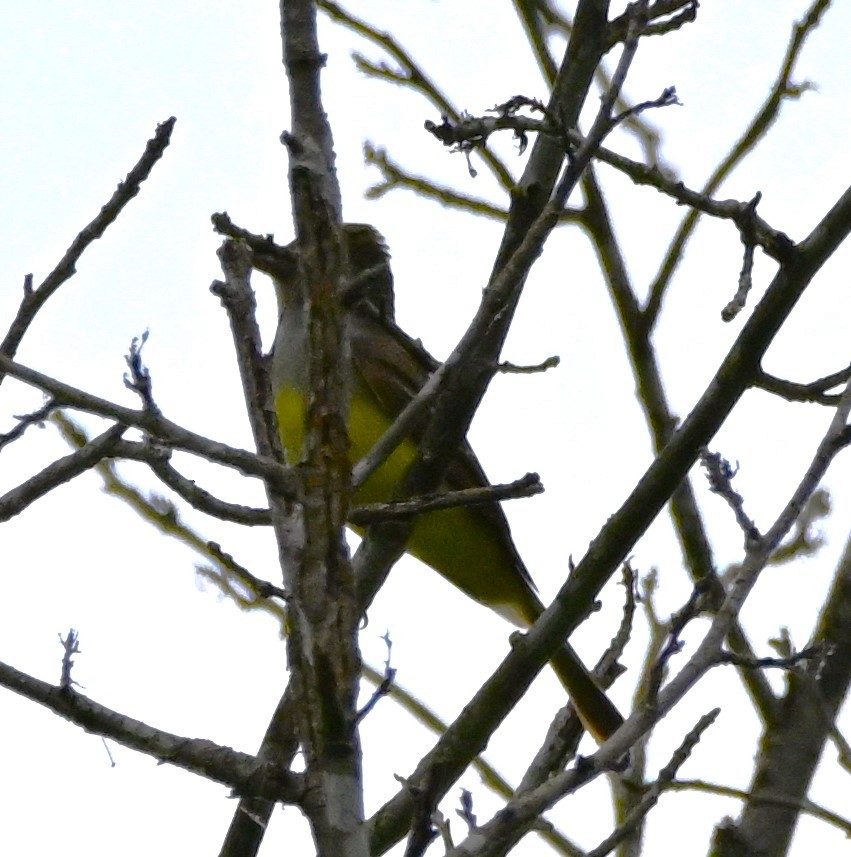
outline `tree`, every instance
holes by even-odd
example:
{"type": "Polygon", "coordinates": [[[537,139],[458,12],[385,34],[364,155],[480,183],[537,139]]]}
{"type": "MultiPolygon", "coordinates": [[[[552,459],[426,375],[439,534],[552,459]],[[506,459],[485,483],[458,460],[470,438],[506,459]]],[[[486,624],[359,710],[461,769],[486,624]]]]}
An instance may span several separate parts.
{"type": "MultiPolygon", "coordinates": [[[[627,714],[627,727],[595,753],[552,778],[540,759],[534,773],[543,784],[513,799],[512,812],[491,817],[492,799],[473,777],[471,804],[461,802],[466,821],[479,820],[475,834],[452,824],[454,841],[500,854],[559,796],[609,774],[615,791],[615,817],[576,825],[576,811],[557,817],[570,836],[599,842],[610,826],[626,836],[622,853],[637,853],[658,790],[747,787],[748,768],[730,759],[762,730],[753,782],[742,802],[741,819],[720,824],[711,842],[705,828],[687,839],[690,848],[722,854],[782,854],[801,811],[845,832],[842,805],[833,818],[803,800],[848,685],[847,562],[838,550],[843,533],[840,453],[846,441],[845,356],[839,296],[813,290],[842,288],[837,274],[848,226],[848,191],[827,179],[837,174],[830,138],[811,143],[820,127],[837,128],[829,101],[802,145],[799,125],[762,142],[782,110],[799,117],[814,101],[794,74],[801,51],[838,37],[840,16],[827,2],[789,4],[770,21],[753,15],[723,24],[692,2],[636,3],[629,9],[579,2],[570,17],[549,4],[515,4],[526,39],[482,39],[512,53],[498,92],[499,69],[488,52],[478,88],[464,91],[461,76],[457,88],[469,105],[499,103],[492,112],[461,115],[406,53],[402,42],[381,36],[381,29],[405,35],[405,24],[384,8],[367,25],[330,3],[319,4],[330,18],[379,46],[396,65],[392,69],[358,58],[359,69],[406,85],[400,93],[361,83],[336,96],[334,57],[344,50],[341,31],[321,32],[331,57],[325,100],[344,179],[358,134],[381,118],[416,115],[404,128],[411,147],[366,150],[381,176],[366,207],[344,185],[345,218],[380,222],[394,254],[401,322],[414,336],[425,313],[404,306],[417,282],[425,306],[439,307],[443,340],[429,344],[441,358],[455,355],[443,384],[441,434],[460,439],[490,378],[471,371],[482,362],[494,370],[505,329],[489,327],[454,348],[476,311],[478,287],[489,283],[482,320],[508,319],[522,291],[517,324],[535,335],[511,339],[502,355],[513,363],[542,363],[552,340],[564,363],[557,372],[507,374],[493,382],[512,397],[492,422],[473,425],[473,439],[494,478],[506,481],[527,469],[539,438],[552,434],[560,457],[534,465],[543,471],[551,506],[541,515],[539,500],[512,503],[516,537],[540,585],[551,599],[561,585],[565,604],[509,649],[497,621],[480,634],[494,633],[478,664],[474,636],[465,630],[484,612],[441,589],[414,652],[404,636],[411,615],[388,595],[373,608],[361,644],[374,654],[386,626],[394,644],[391,666],[454,721],[436,746],[452,749],[422,780],[412,765],[430,749],[420,733],[409,742],[385,725],[391,704],[383,700],[358,723],[343,769],[321,751],[322,707],[305,703],[319,683],[294,653],[302,699],[284,697],[279,649],[260,609],[281,617],[276,588],[256,592],[255,609],[232,625],[232,602],[209,608],[204,630],[166,634],[192,614],[176,580],[180,553],[161,560],[148,541],[115,547],[112,532],[144,534],[93,492],[90,472],[105,460],[137,460],[136,471],[120,465],[111,486],[153,523],[202,551],[206,572],[233,597],[252,582],[239,570],[275,568],[276,553],[239,527],[199,516],[185,502],[210,509],[181,475],[243,505],[263,506],[257,487],[197,462],[198,456],[266,480],[273,507],[295,490],[290,470],[241,450],[251,444],[242,424],[233,423],[236,374],[224,358],[226,338],[220,320],[212,335],[203,315],[211,308],[182,312],[198,274],[181,268],[177,257],[191,256],[201,226],[172,217],[155,165],[173,133],[173,122],[163,123],[140,161],[140,179],[154,168],[137,204],[132,178],[60,264],[29,284],[3,347],[4,389],[16,394],[6,413],[28,414],[15,419],[3,446],[11,564],[22,568],[7,595],[7,644],[22,650],[46,634],[39,613],[57,622],[53,599],[73,601],[82,631],[82,657],[75,657],[73,640],[66,639],[67,660],[78,660],[60,688],[45,688],[32,677],[47,672],[50,655],[7,658],[2,683],[40,700],[94,732],[254,797],[238,818],[263,817],[267,797],[299,803],[323,851],[363,852],[362,826],[353,824],[343,845],[333,799],[358,809],[363,748],[368,782],[372,763],[386,745],[391,752],[374,792],[367,792],[372,850],[383,850],[412,829],[412,854],[437,821],[432,817],[433,802],[453,808],[454,792],[448,792],[516,700],[538,710],[532,723],[518,718],[499,729],[491,741],[523,744],[517,759],[505,763],[516,768],[516,782],[562,697],[545,680],[525,692],[557,638],[572,631],[601,595],[604,608],[589,621],[600,637],[579,636],[583,654],[599,654],[618,625],[623,588],[602,589],[628,560],[638,578],[650,649],[642,662],[642,622],[623,622],[613,654],[630,664],[612,692],[627,714]],[[299,721],[308,777],[316,787],[305,800],[302,777],[278,762],[296,751],[293,733],[283,729],[269,766],[220,744],[255,741],[280,696],[286,724],[299,721]],[[63,461],[64,474],[53,463],[60,454],[53,432],[35,431],[59,406],[89,415],[82,420],[92,438],[63,461]],[[103,322],[67,282],[78,260],[94,256],[100,275],[84,277],[97,306],[112,292],[129,322],[103,322]],[[770,78],[757,36],[768,38],[777,57],[774,86],[749,123],[727,101],[729,85],[748,91],[756,104],[770,78]],[[134,409],[116,388],[113,331],[132,325],[129,383],[143,399],[134,409]],[[132,483],[149,483],[151,473],[185,501],[178,507],[128,495],[132,483]],[[817,531],[826,496],[817,490],[828,464],[833,475],[833,512],[828,547],[818,547],[817,531]],[[478,177],[468,176],[462,156],[440,161],[424,180],[412,166],[426,152],[432,165],[441,141],[467,153],[478,177]],[[139,244],[132,220],[141,205],[163,229],[139,244]],[[121,255],[100,262],[90,242],[106,226],[121,255]],[[535,58],[553,98],[538,99],[541,78],[527,85],[521,55],[535,58]],[[687,71],[713,80],[705,96],[683,96],[687,71]],[[85,619],[97,596],[112,596],[97,608],[108,630],[90,633],[85,619]],[[95,685],[90,666],[115,651],[121,656],[95,685]],[[690,783],[676,780],[677,766],[694,750],[690,783]],[[415,188],[427,202],[405,203],[389,190],[415,188]],[[168,259],[133,283],[141,259],[168,259]],[[141,348],[146,312],[163,317],[141,348]],[[53,398],[22,398],[16,378],[53,398]],[[203,700],[205,707],[182,720],[187,695],[203,700]],[[251,647],[229,664],[228,651],[251,634],[251,647]],[[169,652],[150,658],[155,636],[168,637],[169,652]],[[603,295],[610,299],[625,348],[619,347],[603,295]],[[782,59],[778,34],[799,21],[782,59]],[[408,90],[417,89],[432,105],[417,113],[408,90]],[[667,503],[671,524],[646,533],[667,503]],[[90,353],[100,365],[79,376],[75,369],[90,353]],[[779,168],[772,160],[772,138],[786,145],[779,168]],[[560,423],[546,410],[547,396],[561,401],[560,423]],[[698,719],[719,703],[724,715],[716,723],[698,719]],[[169,734],[203,736],[208,742],[170,741],[169,734]],[[733,663],[741,681],[710,667],[733,663]],[[528,416],[506,433],[507,412],[528,416]],[[453,255],[445,233],[464,230],[453,255]],[[783,667],[782,681],[771,681],[766,666],[783,667]],[[478,702],[454,716],[484,682],[478,702]],[[412,131],[430,116],[431,136],[412,131]],[[346,785],[328,791],[329,770],[346,785]],[[677,122],[690,130],[677,150],[677,122]],[[148,726],[112,716],[110,710],[137,717],[148,726]],[[135,564],[130,576],[104,569],[135,564]],[[127,428],[140,429],[155,445],[145,444],[127,428]],[[437,691],[449,685],[451,701],[441,703],[437,691]],[[708,478],[696,471],[684,480],[700,457],[708,478]],[[168,660],[184,664],[170,681],[168,660]],[[802,179],[801,161],[819,160],[802,179]],[[74,682],[103,707],[90,707],[74,682]],[[226,710],[239,727],[213,718],[226,710]],[[450,209],[434,219],[434,200],[450,209]],[[152,697],[164,696],[163,709],[152,708],[152,697]],[[70,473],[79,485],[60,487],[70,473]],[[672,140],[663,148],[656,127],[672,140]]],[[[296,100],[287,138],[295,222],[302,243],[333,247],[340,217],[319,102],[312,100],[315,62],[293,65],[294,41],[288,43],[290,86],[306,100],[296,100]]],[[[224,182],[205,171],[205,211],[229,209],[236,225],[291,235],[291,227],[279,227],[283,183],[256,204],[247,193],[237,215],[224,182]]],[[[345,563],[340,570],[348,631],[329,643],[351,685],[339,703],[354,718],[358,613],[345,563]]],[[[441,24],[442,46],[457,39],[454,58],[469,71],[475,34],[495,33],[502,22],[477,20],[454,33],[441,24]]],[[[219,295],[231,299],[246,285],[245,244],[228,244],[219,295]]],[[[306,38],[312,30],[311,3],[284,3],[285,39],[306,38]]],[[[403,561],[385,589],[411,596],[429,576],[403,561]]],[[[28,720],[39,760],[76,746],[66,729],[53,751],[46,749],[47,720],[28,720]]],[[[426,61],[438,38],[428,32],[444,12],[429,5],[416,20],[426,61]]],[[[241,357],[249,409],[253,407],[255,438],[263,383],[253,384],[251,352],[241,357]]],[[[184,800],[170,800],[187,828],[186,844],[171,830],[168,845],[198,848],[197,825],[187,825],[184,800]]],[[[229,181],[269,171],[254,168],[262,156],[230,158],[229,181]]],[[[220,135],[257,103],[245,87],[220,135]]],[[[232,306],[238,345],[251,336],[249,311],[232,306]]],[[[280,100],[258,99],[272,129],[281,124],[280,100]]],[[[104,806],[85,827],[107,837],[105,820],[116,816],[104,806]]],[[[235,805],[216,806],[217,842],[235,805]]],[[[36,719],[31,703],[3,699],[12,712],[36,719]]],[[[9,802],[22,812],[35,788],[22,786],[9,802]]],[[[227,33],[229,46],[254,24],[240,18],[227,33]]],[[[301,497],[326,534],[318,497],[301,497]]],[[[138,777],[137,758],[123,755],[117,768],[138,777]]],[[[57,216],[82,221],[75,197],[57,216]]],[[[702,797],[703,818],[718,821],[716,806],[702,797]]],[[[164,790],[174,773],[158,769],[155,788],[164,790]]],[[[124,34],[108,16],[98,22],[110,35],[124,34]]],[[[166,827],[167,806],[144,824],[166,827]]],[[[241,234],[221,217],[215,222],[222,233],[241,234]]],[[[279,534],[280,550],[292,550],[289,536],[279,534]]],[[[657,851],[652,813],[647,839],[657,851]]],[[[449,455],[444,436],[432,452],[449,455]]],[[[308,547],[319,544],[308,519],[308,547]]],[[[387,534],[367,543],[387,547],[387,534]]],[[[55,811],[75,805],[72,794],[55,811]]],[[[69,423],[64,436],[79,443],[69,423]]]]}

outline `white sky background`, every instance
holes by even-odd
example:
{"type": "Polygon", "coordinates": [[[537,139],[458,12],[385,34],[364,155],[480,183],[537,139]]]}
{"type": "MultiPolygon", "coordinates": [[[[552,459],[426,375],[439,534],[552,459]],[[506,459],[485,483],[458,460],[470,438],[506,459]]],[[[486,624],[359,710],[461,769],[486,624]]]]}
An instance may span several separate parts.
{"type": "MultiPolygon", "coordinates": [[[[19,351],[18,360],[102,396],[136,407],[122,380],[129,340],[150,328],[145,352],[159,405],[170,419],[229,443],[250,447],[226,320],[207,286],[219,274],[209,214],[223,210],[251,230],[291,239],[285,156],[277,137],[287,124],[277,6],[274,2],[43,2],[4,9],[0,153],[0,266],[0,327],[13,317],[25,272],[40,282],[135,162],[159,120],[178,116],[172,146],[120,220],[84,256],[77,274],[42,311],[19,351]]],[[[254,751],[283,685],[284,649],[271,620],[242,613],[196,583],[193,553],[155,534],[130,511],[101,494],[96,476],[63,487],[4,526],[0,659],[49,681],[58,680],[61,653],[56,634],[75,626],[82,636],[75,677],[93,699],[166,730],[254,751]]],[[[576,230],[561,229],[534,270],[503,357],[522,364],[560,354],[562,366],[543,375],[496,378],[470,434],[491,478],[504,482],[536,469],[547,487],[545,496],[507,505],[517,543],[546,599],[561,583],[570,553],[577,559],[650,462],[650,446],[610,303],[588,243],[576,230]]],[[[7,692],[0,693],[1,853],[216,854],[235,805],[225,789],[112,744],[113,769],[100,740],[7,692]]],[[[348,55],[353,46],[380,60],[382,53],[323,21],[322,46],[331,55],[323,89],[335,133],[346,218],[372,222],[384,232],[393,253],[399,323],[443,358],[472,318],[498,243],[501,226],[441,209],[403,192],[369,203],[362,192],[378,175],[362,166],[361,141],[371,139],[412,170],[502,203],[483,166],[476,180],[421,129],[424,119],[440,119],[420,98],[358,76],[348,55]]],[[[626,92],[639,101],[674,83],[684,104],[652,115],[665,136],[664,155],[690,186],[699,186],[761,103],[775,75],[804,0],[743,3],[705,0],[695,26],[642,45],[626,92]]],[[[819,91],[787,104],[773,134],[718,194],[745,199],[762,189],[761,214],[799,241],[847,185],[849,4],[836,4],[808,44],[794,78],[816,81],[819,91]]],[[[385,655],[379,636],[389,629],[399,680],[450,719],[504,655],[509,627],[413,561],[402,561],[377,601],[361,639],[366,660],[379,666],[385,655]]],[[[459,106],[476,114],[517,93],[544,98],[545,90],[509,4],[375,1],[351,9],[396,35],[459,106]]],[[[718,315],[733,293],[741,261],[739,237],[730,225],[703,223],[671,291],[657,339],[669,394],[681,416],[689,411],[746,318],[725,326],[718,315]]],[[[815,406],[791,406],[754,392],[745,399],[712,446],[742,465],[737,483],[757,524],[766,529],[789,495],[831,415],[815,406]]],[[[724,711],[681,774],[746,787],[758,728],[732,671],[719,671],[694,690],[660,730],[649,772],[659,768],[699,715],[720,702],[724,711]]],[[[811,561],[767,572],[745,613],[758,651],[784,624],[803,647],[848,530],[848,462],[841,460],[828,475],[836,504],[824,553],[811,561]]],[[[844,307],[848,253],[841,250],[820,274],[768,356],[767,370],[807,381],[847,365],[844,307]]],[[[683,209],[603,172],[635,283],[649,281],[683,209]]],[[[369,812],[392,794],[433,739],[385,700],[363,724],[369,812]]],[[[737,811],[736,802],[678,794],[666,797],[651,819],[648,846],[658,855],[703,854],[714,822],[737,811]]],[[[494,738],[487,756],[514,782],[564,695],[548,672],[494,738]]],[[[661,612],[678,608],[690,591],[668,523],[660,519],[632,554],[638,571],[659,567],[661,612]]],[[[187,511],[187,519],[260,576],[276,576],[271,534],[221,524],[187,511]]],[[[603,782],[560,805],[551,817],[588,848],[610,831],[603,782]]],[[[49,427],[33,431],[1,457],[0,490],[6,490],[67,450],[49,427]]],[[[697,480],[720,565],[741,558],[741,537],[727,511],[697,480]]],[[[621,608],[621,589],[609,586],[604,610],[576,635],[591,660],[610,637],[621,608]]],[[[260,490],[197,462],[176,458],[189,474],[228,499],[259,503],[260,490]]],[[[40,395],[8,380],[0,392],[0,432],[41,403],[40,395]]],[[[831,749],[811,796],[847,816],[851,810],[831,749]]],[[[833,853],[844,839],[825,824],[803,821],[794,853],[833,853]]],[[[291,810],[277,813],[261,854],[280,854],[285,838],[304,828],[291,810]]],[[[466,776],[480,820],[496,806],[474,775],[466,776]]],[[[275,324],[270,293],[257,282],[266,329],[275,324]]],[[[629,674],[612,691],[625,710],[632,694],[629,674]]],[[[754,287],[764,290],[774,267],[760,259],[754,287]]],[[[518,176],[523,164],[506,138],[500,149],[518,176]]],[[[645,636],[640,629],[625,661],[638,665],[645,636]]],[[[516,853],[539,854],[541,845],[530,836],[516,853]]],[[[153,485],[141,469],[126,467],[128,477],[153,485]]]]}

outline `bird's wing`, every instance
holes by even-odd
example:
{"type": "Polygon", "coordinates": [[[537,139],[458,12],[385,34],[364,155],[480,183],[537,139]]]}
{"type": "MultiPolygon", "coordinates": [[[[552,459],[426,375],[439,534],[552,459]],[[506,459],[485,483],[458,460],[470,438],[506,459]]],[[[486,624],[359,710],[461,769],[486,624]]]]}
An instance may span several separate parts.
{"type": "MultiPolygon", "coordinates": [[[[373,313],[352,312],[349,332],[354,372],[363,382],[388,418],[392,422],[419,391],[440,364],[431,356],[421,344],[408,336],[397,325],[376,318],[373,313]]],[[[449,466],[442,487],[449,490],[484,487],[490,484],[482,467],[470,444],[465,439],[460,445],[449,466]]],[[[477,510],[510,551],[517,571],[532,590],[536,588],[512,540],[508,522],[498,502],[478,505],[477,510]]],[[[419,442],[430,416],[427,412],[413,424],[410,434],[414,441],[419,442]]]]}

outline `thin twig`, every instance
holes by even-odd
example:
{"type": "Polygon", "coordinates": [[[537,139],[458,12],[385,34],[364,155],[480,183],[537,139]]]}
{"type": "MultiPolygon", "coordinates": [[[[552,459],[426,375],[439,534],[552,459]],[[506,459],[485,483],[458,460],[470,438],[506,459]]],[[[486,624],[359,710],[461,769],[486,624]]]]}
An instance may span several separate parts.
{"type": "Polygon", "coordinates": [[[125,426],[139,428],[169,447],[183,449],[208,459],[234,468],[245,474],[271,480],[282,495],[297,498],[300,480],[296,469],[284,467],[277,462],[191,432],[166,418],[146,410],[134,410],[90,394],[0,355],[0,372],[10,375],[54,397],[59,404],[113,420],[125,426]]]}
{"type": "Polygon", "coordinates": [[[0,498],[0,522],[6,521],[25,510],[31,504],[58,486],[95,467],[105,459],[114,454],[116,444],[127,427],[119,424],[110,428],[78,450],[53,462],[37,474],[9,491],[0,498]]]}
{"type": "MultiPolygon", "coordinates": [[[[39,704],[93,734],[109,737],[125,746],[213,781],[225,784],[244,794],[264,794],[276,800],[295,801],[300,799],[302,788],[300,775],[258,763],[254,757],[204,739],[194,739],[169,733],[108,708],[78,693],[69,685],[51,685],[0,661],[0,684],[21,696],[39,704]]],[[[69,636],[71,653],[77,642],[69,636]]]]}
{"type": "Polygon", "coordinates": [[[362,526],[366,526],[382,521],[402,519],[415,515],[443,509],[481,505],[512,499],[535,496],[544,490],[537,474],[531,473],[511,483],[492,485],[485,487],[442,492],[437,494],[413,497],[406,500],[384,503],[375,503],[353,507],[349,516],[349,522],[362,526]]]}
{"type": "Polygon", "coordinates": [[[748,802],[752,801],[765,804],[790,807],[832,825],[845,834],[846,837],[851,837],[851,821],[814,802],[810,799],[798,800],[782,797],[784,796],[755,795],[745,790],[695,779],[674,779],[666,785],[665,791],[669,792],[684,791],[696,791],[701,793],[717,795],[723,797],[735,798],[748,802]]]}
{"type": "MultiPolygon", "coordinates": [[[[129,202],[133,199],[170,142],[176,119],[172,117],[158,125],[154,137],[149,140],[142,156],[97,215],[77,236],[58,264],[37,288],[32,288],[32,276],[28,275],[21,304],[15,317],[0,347],[0,355],[10,359],[14,357],[24,335],[38,312],[48,299],[68,280],[76,273],[76,266],[81,256],[92,243],[101,237],[129,202]]],[[[5,374],[0,366],[0,383],[5,374]]]]}
{"type": "MultiPolygon", "coordinates": [[[[808,10],[800,24],[796,24],[778,75],[764,103],[728,154],[716,168],[702,189],[701,194],[706,197],[711,197],[733,170],[752,152],[774,123],[785,100],[789,98],[797,98],[810,87],[805,84],[796,86],[791,83],[792,72],[808,36],[818,25],[822,14],[829,5],[830,0],[815,0],[808,10]]],[[[672,241],[660,268],[650,288],[650,296],[644,309],[648,328],[654,327],[661,309],[665,292],[682,258],[685,246],[693,233],[701,213],[693,208],[683,220],[672,241]]]]}
{"type": "Polygon", "coordinates": [[[609,837],[587,853],[586,857],[604,857],[636,830],[650,811],[655,806],[681,766],[687,761],[703,734],[714,722],[720,713],[721,708],[716,708],[702,717],[694,727],[686,736],[665,767],[661,770],[655,782],[650,786],[637,805],[633,807],[628,816],[609,837]]]}
{"type": "MultiPolygon", "coordinates": [[[[460,112],[434,82],[392,35],[381,31],[344,9],[337,3],[326,0],[318,0],[317,5],[336,22],[345,26],[383,49],[400,65],[401,71],[390,69],[387,65],[374,63],[357,53],[353,55],[359,70],[367,75],[405,86],[423,95],[443,115],[456,119],[460,116],[460,112]]],[[[513,186],[514,180],[509,170],[494,153],[485,148],[479,151],[486,164],[501,185],[508,190],[513,186]]]]}
{"type": "Polygon", "coordinates": [[[845,384],[851,376],[851,366],[809,383],[798,383],[779,378],[760,369],[754,381],[753,386],[775,394],[789,401],[798,402],[812,402],[824,405],[836,406],[840,400],[842,394],[836,393],[831,394],[826,391],[845,384]]]}

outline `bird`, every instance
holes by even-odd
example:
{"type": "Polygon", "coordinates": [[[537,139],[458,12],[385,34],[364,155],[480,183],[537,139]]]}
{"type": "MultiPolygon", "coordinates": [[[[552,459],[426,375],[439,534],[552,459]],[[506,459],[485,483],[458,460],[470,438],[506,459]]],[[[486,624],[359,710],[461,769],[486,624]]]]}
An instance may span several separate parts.
{"type": "MultiPolygon", "coordinates": [[[[341,227],[348,260],[348,289],[343,291],[351,355],[351,390],[349,419],[350,459],[355,463],[367,454],[440,364],[416,341],[395,325],[392,275],[389,252],[381,234],[370,225],[349,223],[341,227]]],[[[415,520],[405,550],[433,569],[474,600],[496,611],[517,627],[529,628],[545,609],[513,541],[507,520],[498,502],[423,512],[415,520]]],[[[300,276],[295,242],[279,253],[254,250],[254,267],[272,276],[278,301],[279,319],[271,357],[272,396],[284,449],[291,464],[302,459],[305,436],[309,364],[306,302],[300,276]]],[[[601,743],[623,724],[621,713],[588,672],[574,649],[566,642],[552,656],[551,663],[585,728],[601,743]]],[[[395,490],[417,454],[418,442],[430,415],[426,412],[411,428],[410,433],[354,493],[353,504],[385,503],[395,498],[395,490]]],[[[465,439],[451,461],[441,487],[449,491],[490,485],[471,446],[465,439]]]]}

